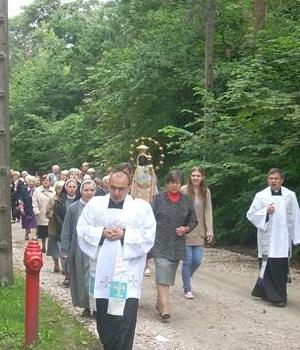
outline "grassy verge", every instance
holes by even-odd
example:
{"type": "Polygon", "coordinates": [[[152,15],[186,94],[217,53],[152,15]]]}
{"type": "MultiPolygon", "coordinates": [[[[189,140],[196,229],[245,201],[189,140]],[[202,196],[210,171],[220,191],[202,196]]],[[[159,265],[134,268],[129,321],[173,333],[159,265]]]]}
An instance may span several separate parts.
{"type": "MultiPolygon", "coordinates": [[[[38,344],[33,348],[37,350],[50,350],[61,349],[59,350],[87,349],[92,350],[101,349],[97,338],[91,334],[77,321],[51,299],[46,295],[41,295],[41,299],[39,321],[39,335],[38,344]]],[[[16,350],[24,348],[24,293],[25,287],[23,278],[16,276],[14,285],[10,287],[0,287],[0,350],[16,350]]]]}

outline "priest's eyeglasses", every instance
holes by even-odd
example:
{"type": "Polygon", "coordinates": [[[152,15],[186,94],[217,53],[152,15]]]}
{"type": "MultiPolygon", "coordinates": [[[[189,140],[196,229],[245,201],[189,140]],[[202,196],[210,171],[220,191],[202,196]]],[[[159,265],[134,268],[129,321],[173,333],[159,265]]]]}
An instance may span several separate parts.
{"type": "Polygon", "coordinates": [[[118,192],[116,191],[120,192],[124,192],[128,190],[128,187],[121,187],[113,186],[109,186],[109,190],[113,191],[114,192],[118,192]]]}

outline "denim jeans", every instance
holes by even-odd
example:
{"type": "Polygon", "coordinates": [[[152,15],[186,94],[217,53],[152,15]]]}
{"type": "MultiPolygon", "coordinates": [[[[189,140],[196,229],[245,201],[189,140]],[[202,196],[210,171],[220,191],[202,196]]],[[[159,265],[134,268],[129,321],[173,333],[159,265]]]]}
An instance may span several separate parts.
{"type": "Polygon", "coordinates": [[[186,255],[182,265],[182,276],[184,293],[186,293],[191,290],[191,277],[192,277],[194,273],[200,265],[203,257],[203,246],[186,246],[186,255]]]}

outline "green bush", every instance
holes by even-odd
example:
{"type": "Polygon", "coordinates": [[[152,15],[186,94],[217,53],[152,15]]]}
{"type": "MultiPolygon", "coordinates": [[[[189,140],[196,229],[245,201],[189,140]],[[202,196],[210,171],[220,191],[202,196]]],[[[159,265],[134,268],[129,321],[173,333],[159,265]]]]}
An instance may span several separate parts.
{"type": "MultiPolygon", "coordinates": [[[[37,345],[33,348],[38,350],[69,349],[99,349],[99,343],[95,336],[91,334],[77,321],[45,294],[41,295],[39,322],[39,333],[37,345]]],[[[1,350],[16,350],[24,348],[24,311],[25,287],[23,278],[15,276],[14,285],[10,286],[0,286],[0,346],[1,350]]]]}

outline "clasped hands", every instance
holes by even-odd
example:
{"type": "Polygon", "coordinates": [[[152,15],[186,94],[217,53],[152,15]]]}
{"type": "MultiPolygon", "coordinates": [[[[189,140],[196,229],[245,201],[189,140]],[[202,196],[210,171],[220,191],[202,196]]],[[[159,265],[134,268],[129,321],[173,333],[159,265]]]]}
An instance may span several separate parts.
{"type": "Polygon", "coordinates": [[[177,227],[176,230],[176,234],[179,236],[183,236],[187,233],[189,232],[189,227],[187,226],[179,226],[181,227],[177,227]]]}
{"type": "Polygon", "coordinates": [[[267,213],[270,215],[274,213],[275,209],[274,204],[272,203],[268,205],[267,208],[267,213]]]}
{"type": "Polygon", "coordinates": [[[111,241],[119,240],[123,238],[124,236],[125,230],[119,227],[114,227],[114,226],[112,227],[108,227],[103,229],[103,234],[102,232],[103,237],[111,241]]]}

